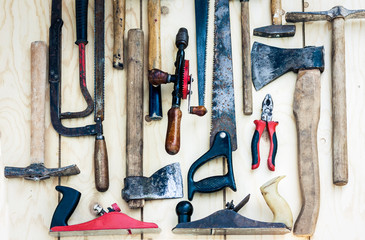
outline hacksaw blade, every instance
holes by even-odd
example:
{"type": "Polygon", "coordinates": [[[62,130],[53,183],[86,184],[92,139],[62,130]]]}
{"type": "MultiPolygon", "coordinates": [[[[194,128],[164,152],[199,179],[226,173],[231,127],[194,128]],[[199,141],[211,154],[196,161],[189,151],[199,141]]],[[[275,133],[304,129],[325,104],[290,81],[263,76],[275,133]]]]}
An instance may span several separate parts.
{"type": "Polygon", "coordinates": [[[212,145],[215,135],[221,131],[226,131],[231,136],[232,151],[237,150],[236,124],[235,115],[235,104],[234,93],[233,72],[231,39],[229,5],[229,0],[216,0],[215,4],[214,23],[214,50],[213,67],[212,100],[212,108],[210,140],[210,145],[212,145]]]}

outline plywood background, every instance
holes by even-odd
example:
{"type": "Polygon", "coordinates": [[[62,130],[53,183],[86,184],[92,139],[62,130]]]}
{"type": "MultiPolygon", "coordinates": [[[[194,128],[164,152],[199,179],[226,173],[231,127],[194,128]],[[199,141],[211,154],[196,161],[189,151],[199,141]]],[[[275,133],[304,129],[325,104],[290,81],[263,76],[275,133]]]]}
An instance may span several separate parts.
{"type": "MultiPolygon", "coordinates": [[[[81,201],[68,223],[73,224],[84,222],[94,218],[89,209],[93,203],[98,202],[106,208],[117,201],[123,212],[135,218],[157,223],[163,231],[158,234],[100,237],[80,237],[68,239],[278,239],[301,239],[289,234],[282,236],[204,236],[174,235],[170,230],[178,223],[174,208],[180,200],[162,200],[147,202],[143,210],[130,210],[120,195],[125,175],[126,72],[112,69],[113,28],[112,19],[112,1],[106,1],[106,78],[104,134],[107,142],[110,171],[110,189],[105,193],[98,193],[94,186],[93,153],[94,137],[69,138],[59,136],[51,126],[49,112],[49,94],[47,90],[46,119],[46,167],[64,166],[75,163],[82,171],[78,176],[48,180],[38,183],[31,182],[21,179],[6,179],[0,173],[0,225],[1,239],[53,239],[48,234],[49,226],[53,212],[59,200],[59,195],[53,188],[59,184],[75,188],[82,193],[81,201]]],[[[196,220],[222,208],[226,201],[233,200],[237,203],[250,192],[252,198],[239,214],[258,220],[271,221],[272,216],[259,191],[259,187],[268,180],[279,175],[287,176],[279,186],[279,191],[288,202],[296,219],[301,207],[297,168],[297,146],[295,120],[292,111],[293,94],[296,77],[295,73],[288,73],[258,92],[253,91],[254,111],[251,116],[244,116],[242,110],[240,1],[230,1],[238,148],[233,154],[234,171],[238,190],[233,193],[230,189],[211,194],[196,194],[192,203],[195,209],[192,219],[196,220]],[[274,120],[281,122],[276,130],[279,144],[277,156],[277,170],[271,173],[266,166],[269,145],[267,134],[261,141],[262,164],[258,170],[250,171],[251,160],[250,145],[254,127],[253,120],[260,118],[261,103],[267,92],[272,95],[274,102],[274,120]]],[[[365,61],[365,20],[348,20],[346,24],[346,47],[349,177],[349,183],[344,187],[337,187],[332,184],[331,133],[331,24],[326,22],[298,24],[295,37],[284,39],[268,39],[252,37],[251,42],[257,41],[280,47],[302,47],[306,45],[324,46],[326,53],[326,67],[321,79],[321,117],[318,130],[318,146],[321,188],[321,205],[317,227],[312,239],[363,239],[365,232],[365,176],[363,172],[365,165],[365,132],[363,126],[365,100],[364,69],[362,65],[365,61]]],[[[5,166],[29,166],[30,118],[30,46],[32,41],[42,40],[47,42],[50,23],[51,1],[37,0],[1,0],[0,8],[0,170],[5,166]]],[[[182,103],[183,112],[181,146],[180,153],[172,157],[163,150],[167,119],[157,122],[144,123],[144,175],[148,176],[161,167],[173,162],[180,162],[186,187],[186,174],[191,164],[209,149],[210,113],[201,118],[187,114],[187,102],[182,103]]],[[[162,70],[173,73],[176,50],[174,43],[176,33],[181,26],[187,28],[190,36],[189,46],[186,50],[186,56],[191,62],[191,73],[196,76],[194,0],[162,0],[161,4],[170,10],[161,17],[162,70]]],[[[76,44],[74,1],[64,0],[63,5],[62,58],[62,111],[78,111],[85,106],[78,86],[78,52],[76,44]]],[[[318,1],[282,0],[284,11],[305,11],[328,10],[339,3],[350,9],[365,9],[365,2],[360,0],[322,0],[318,1]]],[[[147,44],[147,1],[126,0],[126,38],[128,29],[143,27],[147,44]]],[[[269,0],[252,0],[250,4],[251,29],[271,24],[269,0]]],[[[87,60],[87,83],[93,94],[93,19],[94,1],[89,1],[87,60]]],[[[222,160],[216,160],[200,168],[196,179],[222,173],[222,160]]],[[[213,21],[209,22],[207,80],[212,78],[212,47],[213,21]]],[[[164,116],[170,107],[172,86],[162,86],[164,116]]],[[[91,116],[83,119],[65,121],[65,126],[81,126],[94,122],[91,116]]],[[[206,103],[209,109],[211,98],[211,81],[207,81],[206,103]]],[[[144,111],[147,115],[148,87],[145,80],[144,111]]],[[[209,11],[213,17],[213,0],[209,11]]],[[[196,93],[192,102],[198,102],[196,93]]],[[[197,92],[195,85],[192,92],[197,92]]],[[[188,192],[185,186],[184,195],[188,192]]]]}

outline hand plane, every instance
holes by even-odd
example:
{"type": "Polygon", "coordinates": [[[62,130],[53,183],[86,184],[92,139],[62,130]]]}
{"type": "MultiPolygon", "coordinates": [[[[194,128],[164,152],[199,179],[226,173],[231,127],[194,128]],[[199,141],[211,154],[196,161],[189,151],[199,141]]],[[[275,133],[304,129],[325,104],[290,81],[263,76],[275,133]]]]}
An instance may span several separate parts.
{"type": "Polygon", "coordinates": [[[231,235],[276,235],[285,234],[290,232],[293,224],[293,219],[291,209],[285,200],[278,194],[277,187],[280,180],[284,178],[284,175],[273,179],[261,186],[260,190],[267,204],[273,213],[274,217],[272,222],[266,222],[255,220],[242,216],[237,212],[248,202],[250,194],[247,196],[235,207],[232,201],[226,204],[226,209],[218,211],[202,219],[194,221],[190,221],[190,217],[193,212],[193,208],[190,202],[186,201],[183,201],[177,204],[176,211],[178,215],[178,223],[172,231],[178,234],[186,234],[186,233],[202,235],[220,235],[224,234],[231,235]]]}
{"type": "Polygon", "coordinates": [[[108,211],[105,210],[98,204],[94,206],[94,210],[98,213],[99,217],[90,221],[83,223],[72,225],[68,225],[67,222],[74,211],[78,203],[81,196],[81,193],[74,189],[63,186],[56,186],[56,190],[62,193],[63,197],[59,203],[53,215],[50,230],[50,235],[57,237],[74,236],[102,235],[123,234],[133,234],[145,232],[159,232],[160,230],[157,225],[153,223],[143,222],[132,218],[121,212],[121,211],[117,204],[113,204],[111,208],[108,208],[108,211]]]}

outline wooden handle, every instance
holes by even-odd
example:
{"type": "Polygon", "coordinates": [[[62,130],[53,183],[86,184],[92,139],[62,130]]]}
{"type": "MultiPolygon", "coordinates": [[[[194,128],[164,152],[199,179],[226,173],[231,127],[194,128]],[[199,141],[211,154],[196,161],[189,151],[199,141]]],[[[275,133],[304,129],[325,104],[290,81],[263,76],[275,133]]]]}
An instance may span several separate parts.
{"type": "Polygon", "coordinates": [[[252,83],[251,76],[251,55],[250,51],[251,47],[250,40],[250,24],[249,17],[250,19],[249,12],[249,1],[241,1],[241,15],[242,37],[242,57],[243,69],[242,67],[243,73],[243,111],[245,115],[252,115],[252,86],[251,81],[252,83]]]}
{"type": "Polygon", "coordinates": [[[317,131],[320,113],[320,72],[317,68],[312,70],[299,70],[295,89],[293,110],[296,119],[299,151],[298,161],[299,179],[302,202],[302,207],[299,215],[295,223],[293,233],[300,236],[311,236],[314,232],[319,212],[320,196],[320,189],[317,144],[317,131]]]}
{"type": "Polygon", "coordinates": [[[200,116],[204,116],[207,112],[207,109],[203,106],[192,106],[194,107],[190,107],[190,113],[193,114],[200,116]]]}
{"type": "Polygon", "coordinates": [[[48,48],[46,43],[42,41],[31,42],[31,130],[30,153],[31,163],[44,163],[45,125],[45,96],[46,90],[47,72],[47,68],[48,48]]]}
{"type": "Polygon", "coordinates": [[[155,85],[159,85],[168,83],[169,74],[160,70],[156,69],[152,69],[148,71],[148,79],[151,84],[155,85]]]}
{"type": "Polygon", "coordinates": [[[284,15],[282,7],[281,0],[271,0],[271,7],[272,21],[273,25],[282,25],[282,16],[284,15]]]}
{"type": "Polygon", "coordinates": [[[148,39],[149,46],[148,59],[148,70],[155,69],[161,69],[161,60],[160,27],[160,23],[161,11],[160,0],[148,0],[148,28],[149,32],[148,39]]]}
{"type": "Polygon", "coordinates": [[[109,181],[108,162],[108,158],[106,145],[104,137],[101,139],[96,138],[95,143],[94,163],[95,167],[95,181],[96,189],[101,192],[104,192],[108,190],[109,186],[109,181]]]}
{"type": "MultiPolygon", "coordinates": [[[[143,176],[143,70],[144,62],[143,64],[144,50],[144,35],[142,30],[138,29],[132,29],[128,31],[127,70],[127,113],[126,136],[126,176],[143,176]]],[[[140,208],[144,206],[144,201],[142,198],[137,200],[131,200],[127,203],[130,208],[140,208]]]]}
{"type": "Polygon", "coordinates": [[[172,107],[168,112],[168,124],[166,137],[165,148],[167,153],[171,155],[174,155],[178,153],[180,148],[180,127],[182,114],[181,110],[177,107],[172,107]]]}
{"type": "Polygon", "coordinates": [[[125,0],[113,0],[113,4],[114,32],[114,40],[113,61],[113,67],[119,69],[123,69],[124,67],[123,55],[124,41],[125,19],[125,0]]]}
{"type": "Polygon", "coordinates": [[[335,18],[332,22],[332,110],[333,132],[332,138],[333,168],[333,182],[335,185],[342,186],[348,184],[348,164],[347,141],[347,133],[346,88],[345,52],[345,41],[344,28],[345,20],[342,18],[335,18]]]}

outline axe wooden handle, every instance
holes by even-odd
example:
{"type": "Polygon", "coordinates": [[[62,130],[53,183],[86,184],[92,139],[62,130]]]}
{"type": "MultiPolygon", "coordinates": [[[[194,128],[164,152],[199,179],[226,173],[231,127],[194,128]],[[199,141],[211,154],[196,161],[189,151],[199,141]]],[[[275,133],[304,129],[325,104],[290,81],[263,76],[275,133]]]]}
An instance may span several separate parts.
{"type": "MultiPolygon", "coordinates": [[[[127,162],[126,173],[127,177],[132,176],[143,176],[143,73],[144,41],[144,35],[142,30],[138,29],[132,29],[128,31],[127,69],[127,113],[126,136],[126,164],[127,162]]],[[[132,200],[128,201],[128,206],[131,208],[140,208],[144,206],[144,199],[139,199],[137,200],[132,200]]]]}
{"type": "Polygon", "coordinates": [[[316,69],[311,70],[300,70],[298,73],[298,77],[295,88],[293,109],[296,120],[298,140],[298,148],[299,152],[298,161],[299,178],[302,201],[302,207],[299,215],[295,223],[293,233],[300,236],[311,236],[314,232],[319,212],[320,196],[320,189],[317,144],[317,131],[320,113],[320,70],[316,69]]]}
{"type": "Polygon", "coordinates": [[[104,192],[108,190],[109,186],[109,181],[108,160],[108,156],[107,152],[106,143],[104,137],[100,138],[97,137],[95,141],[94,163],[95,169],[95,183],[96,187],[99,192],[104,192]]]}
{"type": "Polygon", "coordinates": [[[345,39],[344,32],[345,20],[342,18],[335,18],[332,22],[332,110],[333,132],[332,146],[333,160],[333,182],[335,185],[342,186],[347,184],[348,180],[348,165],[347,142],[347,133],[346,88],[345,52],[345,39]]]}
{"type": "Polygon", "coordinates": [[[125,0],[113,0],[113,4],[114,32],[114,40],[113,61],[113,67],[119,69],[123,69],[124,67],[123,55],[124,41],[125,19],[125,0]]]}
{"type": "Polygon", "coordinates": [[[241,1],[241,15],[242,37],[242,47],[243,79],[243,111],[245,115],[252,115],[252,101],[251,68],[251,58],[250,49],[251,51],[250,36],[249,5],[249,1],[241,1]]]}
{"type": "Polygon", "coordinates": [[[274,25],[282,25],[282,21],[283,11],[282,7],[281,0],[271,0],[271,5],[272,23],[274,25]]]}
{"type": "Polygon", "coordinates": [[[45,98],[46,88],[47,74],[47,70],[48,48],[46,43],[42,41],[31,42],[31,130],[30,151],[31,163],[44,163],[45,121],[45,98]]]}
{"type": "Polygon", "coordinates": [[[168,124],[166,136],[165,148],[166,152],[170,154],[171,155],[177,154],[179,152],[180,146],[180,130],[182,113],[179,107],[172,107],[168,112],[168,124]]]}

